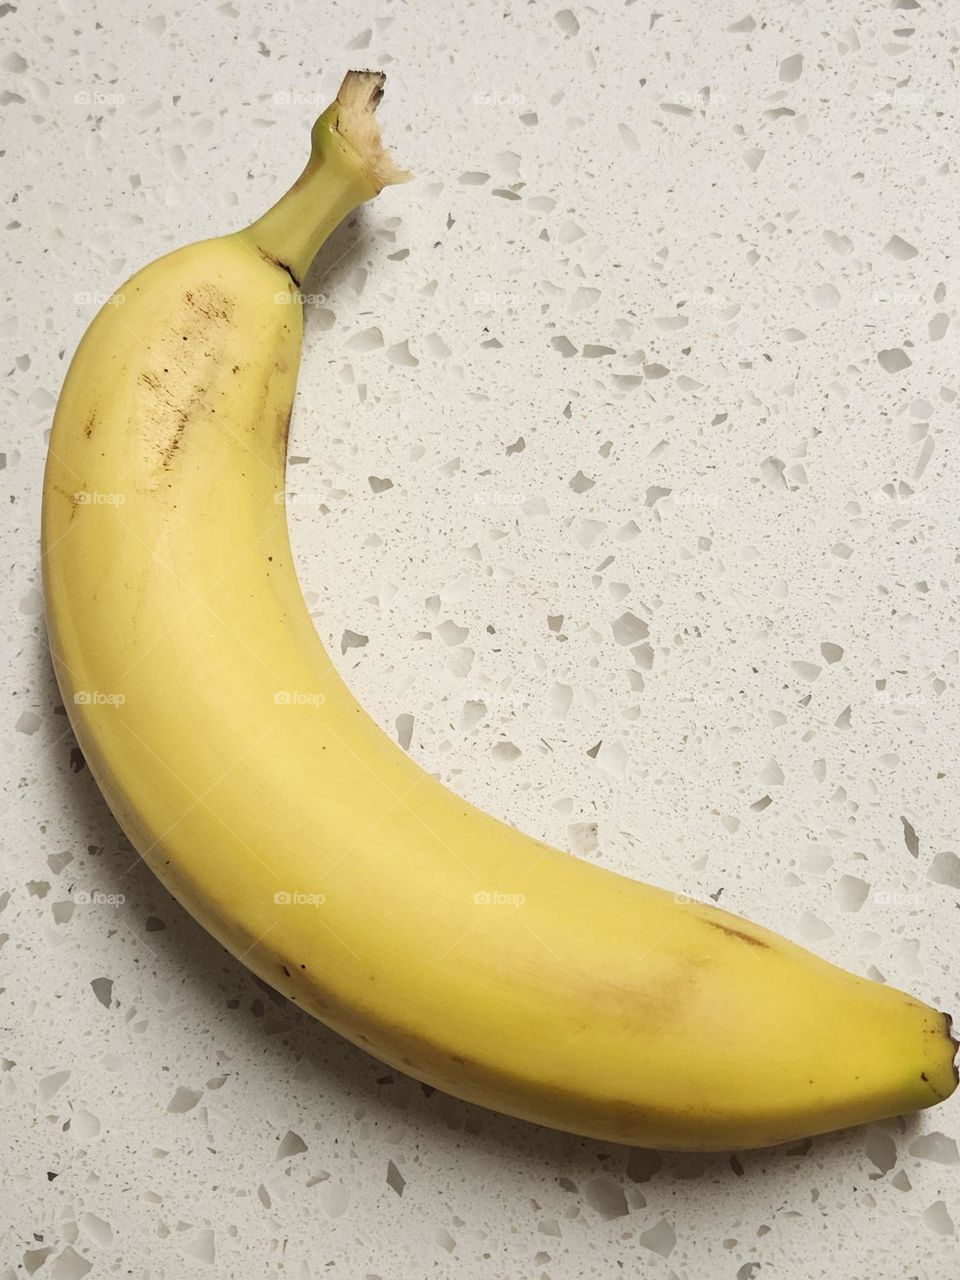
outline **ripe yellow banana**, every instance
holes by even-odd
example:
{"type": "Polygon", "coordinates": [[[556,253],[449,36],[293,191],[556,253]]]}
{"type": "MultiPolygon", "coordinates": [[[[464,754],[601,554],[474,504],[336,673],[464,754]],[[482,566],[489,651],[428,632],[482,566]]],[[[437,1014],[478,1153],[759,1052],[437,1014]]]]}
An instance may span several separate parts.
{"type": "Polygon", "coordinates": [[[898,991],[855,977],[739,917],[624,878],[542,845],[471,807],[420,769],[361,710],[330,664],[301,597],[291,557],[282,500],[286,442],[301,342],[300,283],[320,243],[350,210],[402,176],[382,149],[373,116],[384,77],[353,72],[313,129],[311,160],[289,194],[245,231],[182,248],[139,271],[94,319],[71,364],[56,412],[44,484],[42,541],[48,625],[56,672],[74,730],[94,776],[129,839],[171,891],[234,955],[303,1008],[391,1065],[460,1097],[544,1124],[608,1140],[678,1149],[752,1148],[934,1105],[956,1085],[949,1017],[898,991]]]}

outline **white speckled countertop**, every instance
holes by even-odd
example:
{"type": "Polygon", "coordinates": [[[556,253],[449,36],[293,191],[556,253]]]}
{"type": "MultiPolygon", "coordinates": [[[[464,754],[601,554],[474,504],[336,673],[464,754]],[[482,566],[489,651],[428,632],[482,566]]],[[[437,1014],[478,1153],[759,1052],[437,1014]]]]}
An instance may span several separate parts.
{"type": "Polygon", "coordinates": [[[201,932],[130,853],[73,744],[45,651],[37,540],[45,437],[67,360],[100,301],[135,268],[176,244],[229,230],[257,216],[300,170],[309,126],[352,64],[386,69],[385,135],[418,181],[389,191],[337,234],[312,275],[303,370],[293,432],[289,504],[302,587],[339,668],[380,723],[451,787],[536,836],[642,878],[716,900],[842,963],[958,1013],[960,755],[957,408],[960,217],[956,12],[932,0],[574,6],[215,0],[143,7],[43,0],[1,4],[7,293],[0,316],[5,400],[5,847],[0,894],[0,1279],[82,1280],[82,1276],[516,1280],[908,1280],[960,1275],[960,1105],[775,1150],[705,1158],[632,1151],[544,1131],[450,1100],[380,1066],[267,990],[201,932]]]}

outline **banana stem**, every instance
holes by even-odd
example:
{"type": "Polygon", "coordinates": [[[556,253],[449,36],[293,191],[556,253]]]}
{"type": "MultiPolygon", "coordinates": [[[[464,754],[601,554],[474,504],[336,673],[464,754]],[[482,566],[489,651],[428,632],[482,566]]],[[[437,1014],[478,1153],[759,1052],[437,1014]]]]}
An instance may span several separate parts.
{"type": "Polygon", "coordinates": [[[397,167],[381,142],[374,114],[383,92],[384,73],[370,71],[352,71],[347,74],[335,100],[314,123],[311,138],[311,155],[304,169],[290,190],[264,215],[236,234],[288,275],[298,290],[316,253],[340,221],[357,206],[376,195],[387,184],[404,181],[409,175],[397,167]]]}

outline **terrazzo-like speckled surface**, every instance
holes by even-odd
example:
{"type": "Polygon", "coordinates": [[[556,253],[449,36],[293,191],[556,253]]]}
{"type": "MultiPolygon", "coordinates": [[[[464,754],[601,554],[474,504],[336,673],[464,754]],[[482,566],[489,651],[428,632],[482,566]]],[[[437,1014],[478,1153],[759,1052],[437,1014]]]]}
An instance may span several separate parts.
{"type": "Polygon", "coordinates": [[[45,437],[66,362],[100,301],[133,270],[170,247],[251,221],[300,170],[309,126],[352,64],[386,69],[386,136],[418,180],[387,193],[337,234],[308,281],[307,342],[292,439],[288,505],[303,589],[339,668],[382,725],[455,790],[531,833],[596,861],[744,913],[842,964],[958,1013],[958,781],[958,256],[960,252],[957,11],[945,2],[622,5],[190,2],[142,7],[47,0],[1,5],[8,295],[1,313],[5,415],[5,836],[0,901],[0,1278],[171,1277],[529,1280],[908,1280],[960,1275],[960,1105],[772,1151],[700,1158],[632,1151],[543,1131],[461,1104],[388,1071],[267,990],[201,932],[131,855],[73,744],[45,651],[37,541],[45,437]]]}

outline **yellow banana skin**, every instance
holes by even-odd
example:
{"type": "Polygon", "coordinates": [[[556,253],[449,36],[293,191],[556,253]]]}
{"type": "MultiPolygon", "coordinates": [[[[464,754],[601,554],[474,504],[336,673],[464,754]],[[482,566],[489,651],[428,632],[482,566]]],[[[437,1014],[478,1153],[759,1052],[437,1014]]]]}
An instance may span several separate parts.
{"type": "Polygon", "coordinates": [[[671,1149],[748,1149],[927,1107],[949,1097],[957,1084],[949,1017],[904,993],[855,977],[735,915],[629,880],[542,845],[468,805],[417,766],[364,714],[336,673],[306,610],[294,571],[282,502],[287,426],[295,390],[303,323],[296,284],[326,233],[353,207],[395,178],[371,122],[383,77],[351,72],[337,100],[314,128],[312,161],[291,193],[247,231],[183,248],[138,272],[96,317],[74,356],[56,411],[44,484],[42,543],[48,628],[55,669],[73,728],[93,774],[127,836],[171,892],[243,963],[310,1013],[392,1066],[462,1098],[539,1123],[606,1140],[671,1149]]]}

